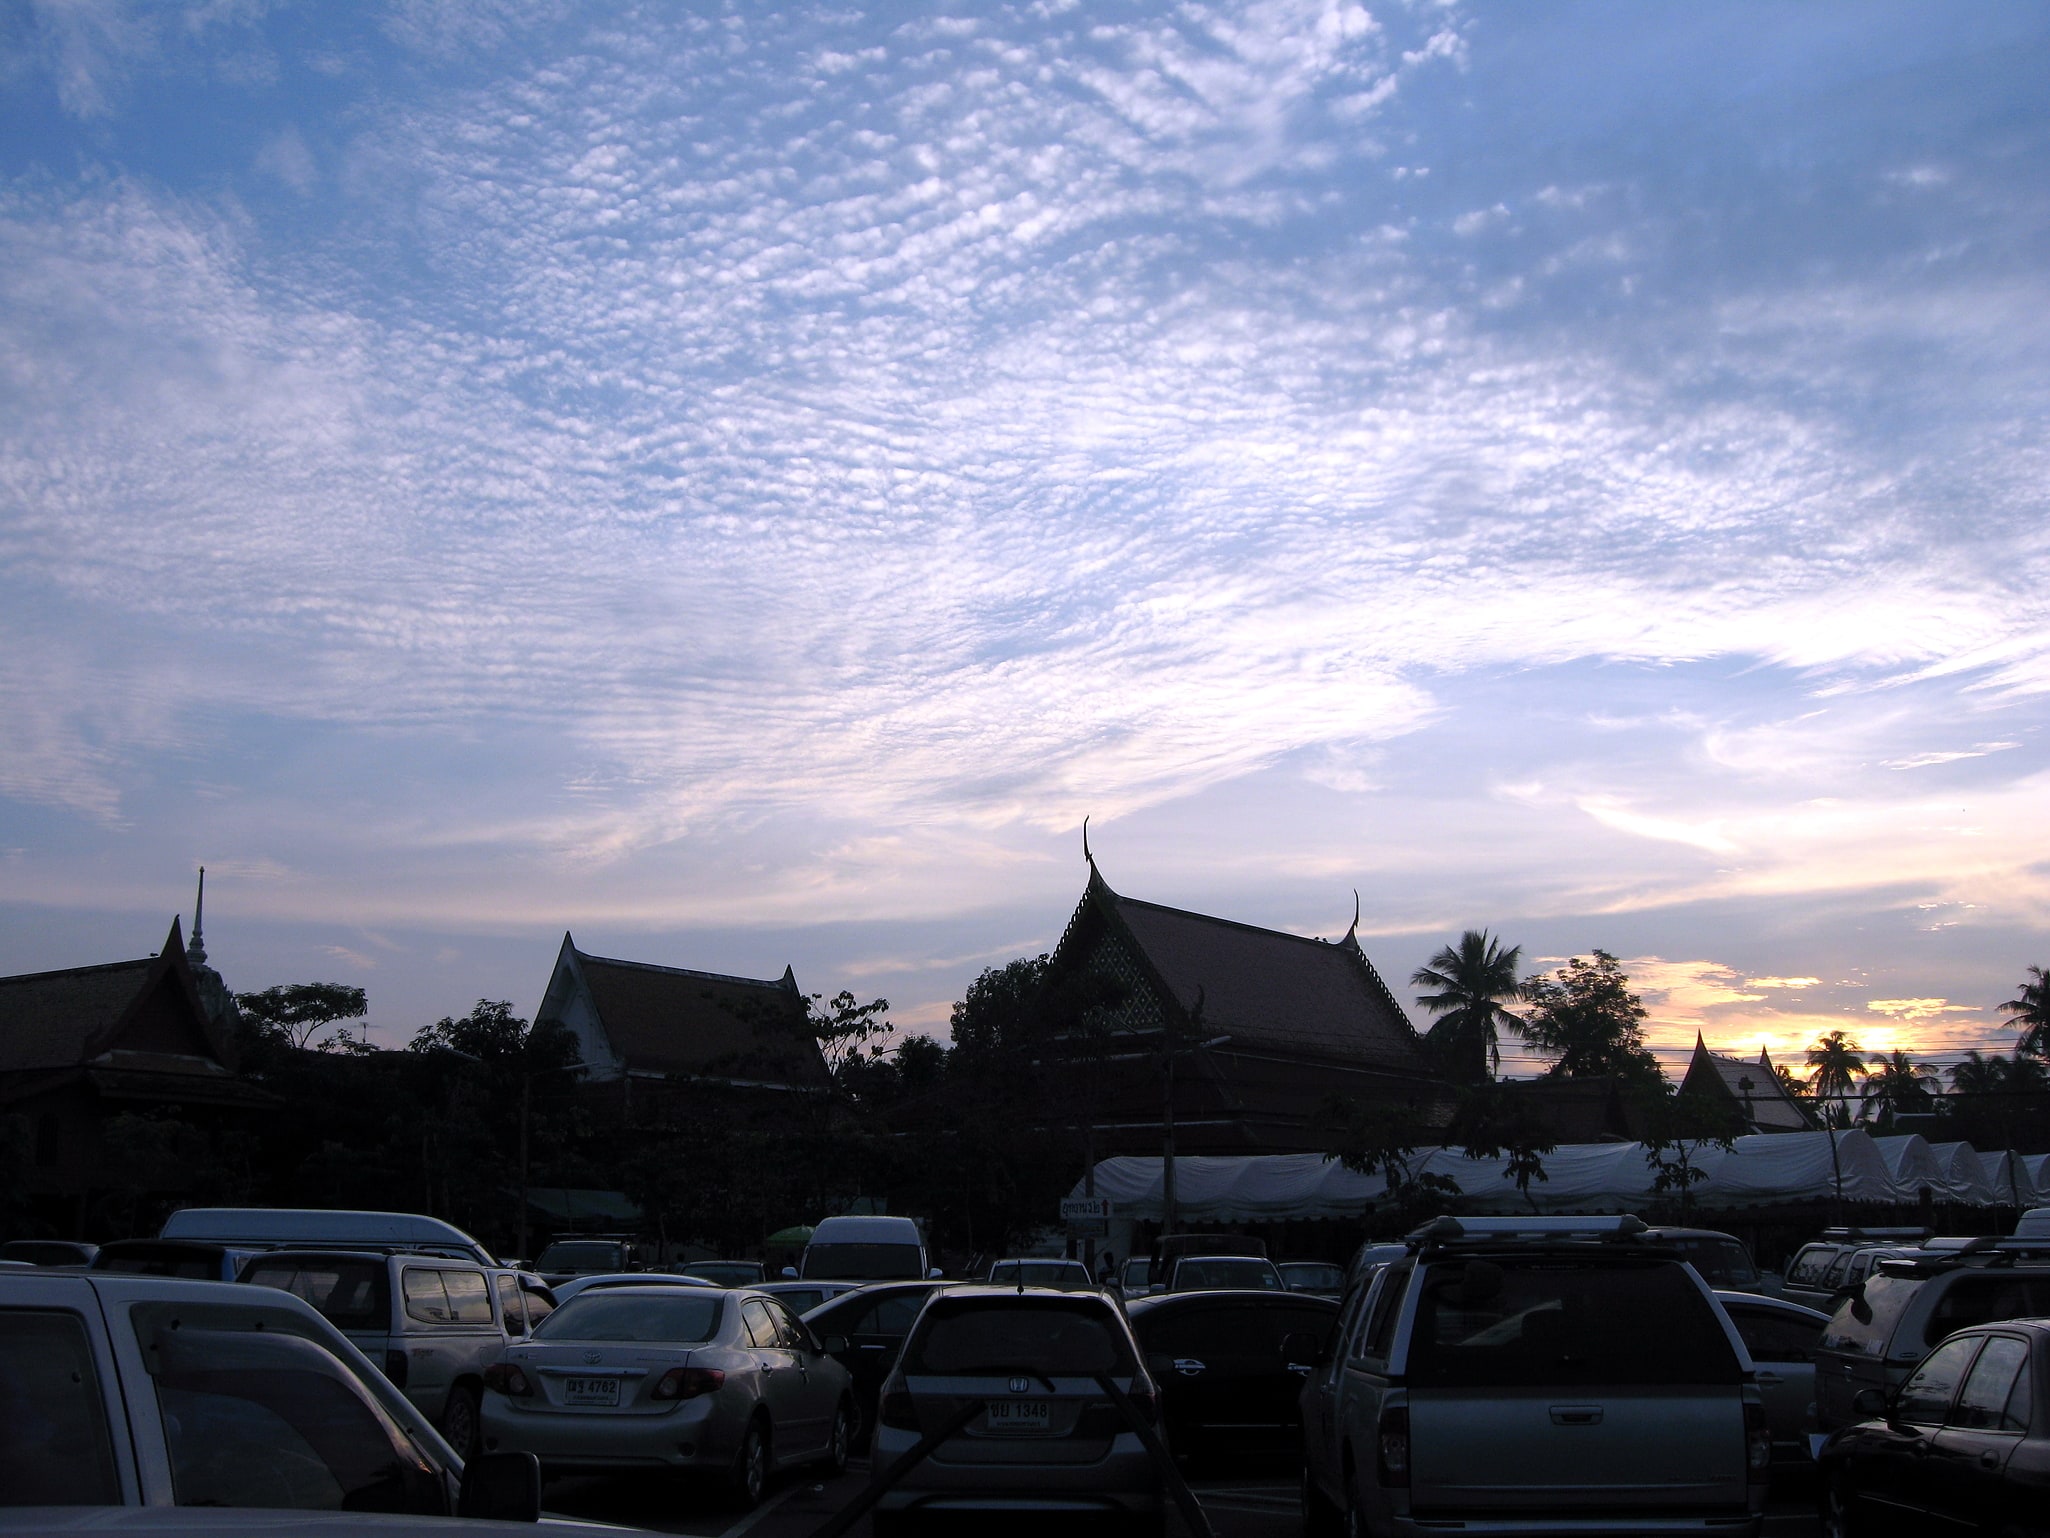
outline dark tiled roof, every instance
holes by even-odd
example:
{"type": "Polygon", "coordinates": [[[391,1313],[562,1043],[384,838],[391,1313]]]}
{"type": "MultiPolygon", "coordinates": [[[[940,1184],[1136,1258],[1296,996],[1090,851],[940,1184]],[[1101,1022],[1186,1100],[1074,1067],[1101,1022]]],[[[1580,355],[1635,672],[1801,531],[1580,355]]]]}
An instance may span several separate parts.
{"type": "Polygon", "coordinates": [[[0,979],[0,1073],[75,1066],[93,1056],[141,992],[157,964],[152,958],[0,979]]]}
{"type": "Polygon", "coordinates": [[[1812,1130],[1814,1123],[1804,1109],[1787,1095],[1766,1053],[1755,1063],[1728,1058],[1710,1051],[1698,1032],[1696,1048],[1681,1086],[1682,1093],[1714,1093],[1718,1087],[1743,1111],[1754,1128],[1760,1132],[1812,1130]]]}
{"type": "Polygon", "coordinates": [[[762,981],[578,954],[578,963],[611,1045],[631,1070],[812,1086],[827,1082],[825,1066],[806,1024],[805,1003],[792,980],[762,981]]]}
{"type": "Polygon", "coordinates": [[[1581,1144],[1620,1139],[1633,1142],[1643,1136],[1642,1118],[1635,1113],[1612,1076],[1589,1078],[1546,1077],[1527,1081],[1509,1081],[1501,1088],[1545,1127],[1557,1144],[1581,1144]]]}
{"type": "Polygon", "coordinates": [[[1415,1031],[1351,935],[1336,944],[1122,897],[1092,874],[1091,894],[1121,921],[1185,1013],[1194,1009],[1200,990],[1206,1034],[1230,1034],[1232,1051],[1272,1051],[1408,1074],[1432,1075],[1415,1031]]]}

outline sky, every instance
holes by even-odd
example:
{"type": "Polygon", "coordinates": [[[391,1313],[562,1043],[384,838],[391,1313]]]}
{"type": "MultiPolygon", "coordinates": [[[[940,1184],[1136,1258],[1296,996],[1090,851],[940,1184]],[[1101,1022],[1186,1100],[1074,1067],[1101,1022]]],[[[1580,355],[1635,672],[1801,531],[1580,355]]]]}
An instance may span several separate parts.
{"type": "Polygon", "coordinates": [[[587,951],[890,998],[900,1028],[934,1033],[978,970],[1053,947],[1082,891],[1081,822],[1110,884],[1131,896],[1331,938],[1352,920],[1391,986],[1470,926],[1519,944],[1532,970],[1602,947],[1625,960],[1669,1060],[1692,1043],[1793,1058],[1824,1029],[1936,1059],[2013,1043],[1998,1007],[2050,953],[2050,453],[2050,12],[2035,4],[1374,4],[1309,0],[788,6],[0,0],[0,972],[84,965],[153,951],[207,866],[206,944],[231,989],[322,979],[366,987],[372,1039],[390,1044],[484,996],[534,1008],[565,930],[587,951]]]}

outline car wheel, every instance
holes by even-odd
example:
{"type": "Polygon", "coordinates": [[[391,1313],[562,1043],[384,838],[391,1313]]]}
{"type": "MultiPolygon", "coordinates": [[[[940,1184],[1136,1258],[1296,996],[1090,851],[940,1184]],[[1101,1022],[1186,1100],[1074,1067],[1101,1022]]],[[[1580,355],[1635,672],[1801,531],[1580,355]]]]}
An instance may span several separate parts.
{"type": "Polygon", "coordinates": [[[751,1510],[759,1505],[768,1484],[769,1454],[768,1439],[761,1422],[757,1420],[750,1423],[744,1434],[729,1475],[729,1492],[733,1504],[742,1510],[751,1510]]]}
{"type": "Polygon", "coordinates": [[[475,1386],[458,1385],[451,1392],[445,1405],[441,1423],[442,1433],[451,1446],[466,1463],[476,1457],[480,1438],[480,1392],[475,1386]]]}
{"type": "Polygon", "coordinates": [[[847,1468],[855,1435],[856,1416],[852,1404],[843,1399],[836,1409],[824,1461],[825,1468],[832,1474],[843,1473],[847,1468]]]}
{"type": "Polygon", "coordinates": [[[1338,1508],[1324,1493],[1306,1465],[1301,1476],[1301,1513],[1303,1530],[1307,1538],[1338,1538],[1343,1526],[1338,1508]]]}
{"type": "Polygon", "coordinates": [[[1821,1502],[1820,1523],[1822,1538],[1861,1538],[1865,1525],[1856,1517],[1854,1500],[1841,1476],[1829,1478],[1824,1484],[1821,1502]]]}

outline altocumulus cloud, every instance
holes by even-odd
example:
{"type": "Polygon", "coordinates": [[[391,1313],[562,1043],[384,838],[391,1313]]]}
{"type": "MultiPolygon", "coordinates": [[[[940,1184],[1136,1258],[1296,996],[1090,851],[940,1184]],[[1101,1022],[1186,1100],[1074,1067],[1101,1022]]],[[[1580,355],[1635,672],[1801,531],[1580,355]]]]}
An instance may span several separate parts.
{"type": "MultiPolygon", "coordinates": [[[[616,869],[605,912],[814,918],[963,901],[1035,864],[1050,829],[1177,806],[1234,784],[1297,785],[1425,812],[1476,680],[1526,676],[1560,748],[1537,766],[1460,758],[1462,795],[1610,841],[1583,867],[1534,827],[1440,858],[1474,875],[1461,900],[1585,912],[1740,893],[2026,878],[2014,838],[2042,832],[2035,730],[2050,664],[2043,566],[2045,355],[2043,112],[2026,87],[2044,35],[2024,18],[1862,8],[1724,25],[1623,14],[1593,54],[1568,20],[1281,1],[1269,4],[749,10],[415,7],[325,24],[257,10],[185,25],[113,5],[42,26],[7,78],[44,81],[51,104],[0,193],[0,679],[16,729],[0,740],[0,792],[114,830],[165,804],[165,762],[249,763],[243,822],[289,844],[313,912],[324,854],[288,829],[320,778],[290,761],[337,730],[383,742],[376,786],[352,787],[351,834],[390,862],[538,861],[591,900],[616,869]],[[1608,756],[1575,668],[1693,669],[1729,662],[1649,756],[1608,756]],[[232,97],[220,166],[197,170],[141,146],[166,93],[232,97]],[[1969,819],[1906,770],[1993,776],[1969,819]],[[1955,857],[1963,826],[1991,827],[2002,849],[1967,869],[1955,857]],[[295,122],[289,82],[319,77],[332,110],[295,122]],[[746,842],[791,858],[765,873],[732,852],[746,842]],[[437,743],[482,747],[458,775],[437,743]]],[[[1277,845],[1302,870],[1428,862],[1430,838],[1300,825],[1277,845]]],[[[495,887],[475,911],[507,922],[547,912],[551,898],[495,887]]],[[[1444,890],[1389,924],[1452,918],[1444,890]]]]}

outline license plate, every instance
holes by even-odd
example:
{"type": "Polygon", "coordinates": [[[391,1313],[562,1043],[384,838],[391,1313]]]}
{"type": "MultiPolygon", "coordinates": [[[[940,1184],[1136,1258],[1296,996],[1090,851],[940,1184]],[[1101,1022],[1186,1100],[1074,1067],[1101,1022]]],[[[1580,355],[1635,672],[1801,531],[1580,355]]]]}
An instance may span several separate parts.
{"type": "Polygon", "coordinates": [[[1050,1432],[1051,1426],[1051,1400],[993,1400],[986,1403],[986,1430],[992,1434],[1029,1434],[1050,1432]]]}
{"type": "Polygon", "coordinates": [[[564,1401],[565,1405],[616,1407],[619,1401],[619,1379],[607,1377],[571,1377],[564,1381],[564,1401]]]}

